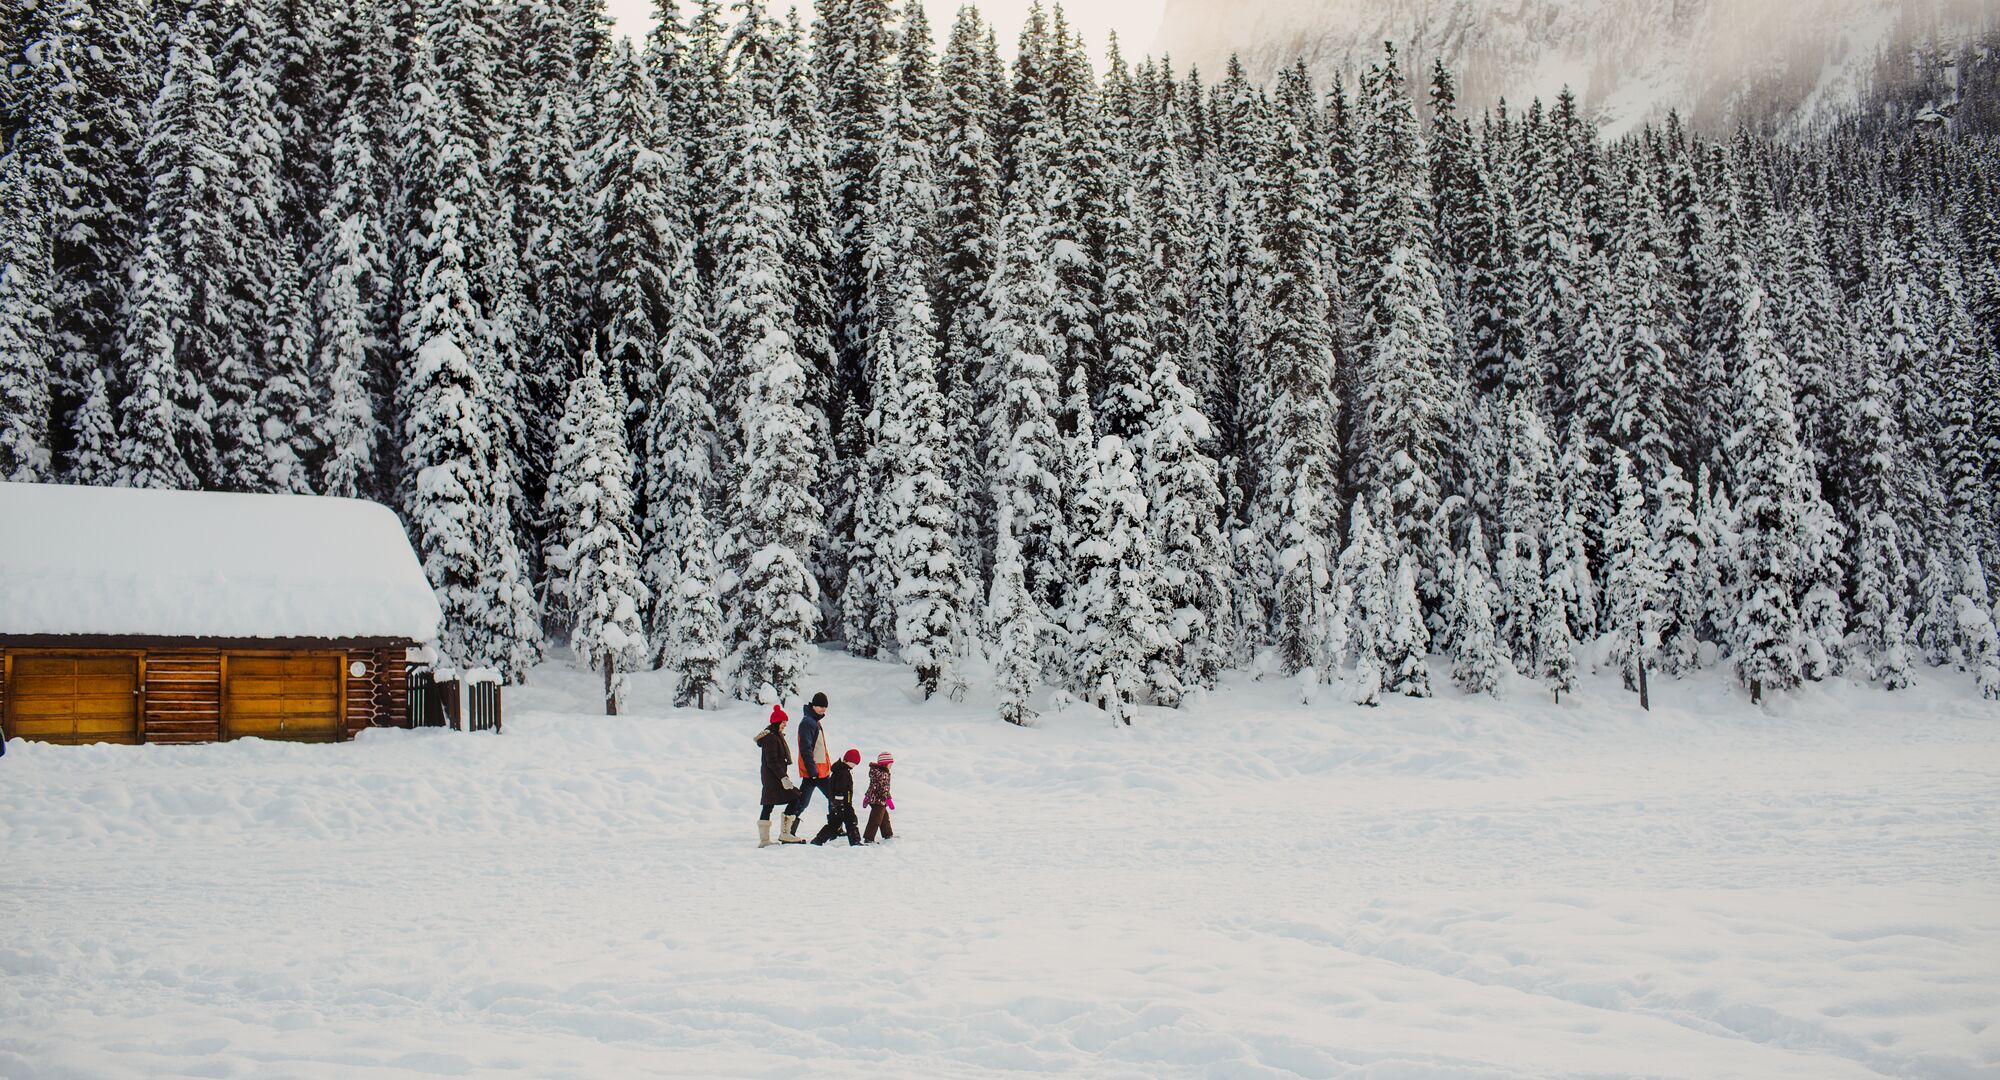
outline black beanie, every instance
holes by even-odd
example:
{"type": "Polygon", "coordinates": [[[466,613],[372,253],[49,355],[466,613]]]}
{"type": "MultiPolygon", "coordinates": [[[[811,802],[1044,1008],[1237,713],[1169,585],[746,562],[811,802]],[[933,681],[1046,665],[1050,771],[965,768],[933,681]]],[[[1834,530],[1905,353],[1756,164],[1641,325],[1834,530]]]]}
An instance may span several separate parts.
{"type": "Polygon", "coordinates": [[[810,704],[815,707],[824,708],[828,707],[828,700],[824,692],[817,692],[811,700],[810,704]]]}

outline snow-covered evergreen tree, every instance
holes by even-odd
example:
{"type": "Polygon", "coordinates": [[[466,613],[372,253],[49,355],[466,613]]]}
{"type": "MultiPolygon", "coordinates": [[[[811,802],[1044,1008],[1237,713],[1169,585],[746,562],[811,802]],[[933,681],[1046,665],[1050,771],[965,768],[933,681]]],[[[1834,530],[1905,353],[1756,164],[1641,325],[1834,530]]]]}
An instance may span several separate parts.
{"type": "Polygon", "coordinates": [[[992,404],[985,426],[990,433],[987,472],[1001,516],[1008,519],[1033,612],[1016,611],[1015,618],[1029,618],[1045,629],[1064,590],[1058,553],[1068,551],[1069,539],[1060,474],[1064,452],[1055,416],[1060,400],[1052,357],[1059,350],[1050,316],[1050,281],[1037,245],[1037,214],[1019,207],[1002,219],[998,266],[988,292],[987,351],[999,361],[992,367],[992,404]]]}
{"type": "Polygon", "coordinates": [[[591,250],[585,219],[589,160],[583,154],[589,142],[578,57],[579,31],[571,5],[553,0],[534,0],[521,4],[523,71],[533,89],[522,106],[518,130],[508,133],[515,229],[521,244],[520,267],[524,315],[517,329],[527,425],[522,487],[532,506],[538,504],[545,487],[544,468],[552,459],[555,418],[559,415],[571,362],[583,352],[582,325],[584,262],[591,250]]]}
{"type": "Polygon", "coordinates": [[[1109,215],[1103,222],[1103,274],[1098,309],[1102,360],[1097,381],[1099,391],[1096,409],[1101,432],[1129,441],[1141,435],[1156,407],[1150,396],[1148,372],[1158,355],[1151,300],[1144,292],[1147,263],[1137,193],[1128,172],[1125,153],[1115,151],[1109,157],[1110,174],[1103,179],[1109,195],[1109,215]]]}
{"type": "Polygon", "coordinates": [[[673,306],[657,369],[668,376],[663,395],[647,412],[641,431],[640,473],[645,507],[640,537],[642,567],[654,603],[648,624],[656,661],[678,671],[676,704],[705,706],[720,688],[722,613],[718,602],[713,526],[709,508],[715,495],[712,459],[716,437],[716,408],[711,400],[716,342],[708,326],[707,293],[697,268],[695,244],[683,244],[670,279],[673,306]]]}
{"type": "Polygon", "coordinates": [[[1149,684],[1145,661],[1158,650],[1160,631],[1151,584],[1155,566],[1154,551],[1146,526],[1146,507],[1132,455],[1117,436],[1102,437],[1077,499],[1077,545],[1072,564],[1078,580],[1070,630],[1080,693],[1092,697],[1128,725],[1149,684]]]}
{"type": "Polygon", "coordinates": [[[1083,522],[1090,491],[1094,490],[1101,468],[1096,421],[1091,399],[1088,371],[1080,365],[1071,370],[1058,424],[1068,432],[1061,437],[1060,480],[1065,520],[1069,525],[1069,548],[1053,553],[1051,578],[1062,583],[1062,592],[1053,609],[1057,614],[1055,632],[1045,644],[1045,667],[1052,679],[1093,696],[1100,688],[1093,682],[1086,682],[1078,646],[1091,616],[1090,598],[1085,587],[1089,574],[1078,564],[1085,546],[1095,539],[1083,522]]]}
{"type": "Polygon", "coordinates": [[[119,465],[113,456],[118,440],[105,374],[102,370],[93,370],[85,377],[83,398],[73,415],[76,428],[70,459],[69,480],[101,486],[113,484],[118,480],[119,465]]]}
{"type": "MultiPolygon", "coordinates": [[[[151,103],[161,88],[161,62],[168,52],[151,22],[152,13],[90,0],[54,0],[21,7],[7,19],[15,48],[8,51],[6,157],[25,174],[26,191],[46,200],[38,214],[50,265],[47,302],[51,315],[50,419],[46,423],[56,470],[71,482],[111,483],[116,473],[111,417],[122,394],[125,296],[143,230],[143,207],[150,190],[141,155],[151,103]]],[[[8,248],[11,258],[32,259],[33,244],[8,248]]]]}
{"type": "Polygon", "coordinates": [[[708,700],[721,694],[720,670],[726,658],[722,635],[723,613],[717,598],[718,568],[714,557],[710,523],[699,503],[692,503],[677,518],[676,534],[682,542],[670,565],[672,573],[663,575],[674,592],[663,606],[666,613],[662,650],[666,665],[677,673],[675,697],[677,706],[708,707],[708,700]]]}
{"type": "MultiPolygon", "coordinates": [[[[852,414],[843,441],[842,465],[845,476],[843,531],[838,539],[842,549],[836,561],[844,567],[839,606],[841,618],[840,637],[852,654],[870,659],[894,647],[893,581],[887,553],[888,525],[884,496],[886,464],[889,451],[877,434],[888,420],[888,410],[894,402],[894,387],[887,387],[864,418],[852,414]]],[[[875,377],[901,385],[894,354],[876,357],[875,377]]]]}
{"type": "Polygon", "coordinates": [[[606,714],[615,715],[630,673],[650,654],[643,621],[650,594],[637,569],[637,544],[633,532],[632,462],[626,444],[624,423],[607,391],[595,355],[586,353],[580,376],[573,381],[558,433],[543,512],[552,526],[545,560],[549,614],[566,624],[576,662],[606,675],[606,714]]]}
{"type": "Polygon", "coordinates": [[[950,475],[961,500],[960,545],[970,584],[977,590],[993,560],[996,521],[986,467],[983,419],[991,405],[987,368],[1000,362],[982,348],[987,320],[986,289],[995,269],[1002,196],[1000,162],[1003,85],[989,75],[984,48],[989,35],[976,7],[968,5],[958,11],[939,68],[941,111],[937,159],[939,268],[934,304],[942,344],[940,370],[950,408],[950,475]]]}
{"type": "MultiPolygon", "coordinates": [[[[1772,216],[1767,246],[1780,262],[1781,277],[1774,291],[1776,331],[1784,351],[1793,360],[1796,407],[1816,473],[1823,479],[1838,477],[1845,466],[1837,443],[1848,356],[1856,346],[1853,321],[1833,281],[1825,254],[1817,216],[1826,212],[1823,205],[1808,205],[1792,215],[1772,216]]],[[[1825,197],[1814,189],[1813,202],[1825,197]]]]}
{"type": "Polygon", "coordinates": [[[1155,703],[1177,707],[1183,694],[1194,687],[1211,687],[1228,658],[1231,626],[1229,607],[1228,552],[1219,527],[1221,498],[1215,461],[1203,448],[1213,435],[1192,391],[1181,382],[1178,366],[1170,355],[1160,356],[1151,373],[1149,394],[1154,408],[1139,447],[1150,534],[1158,558],[1154,606],[1164,625],[1163,652],[1156,658],[1150,693],[1155,703]]]}
{"type": "Polygon", "coordinates": [[[1263,376],[1244,375],[1258,386],[1252,397],[1269,405],[1254,440],[1258,459],[1244,463],[1260,468],[1252,524],[1259,546],[1269,550],[1270,627],[1285,675],[1331,668],[1327,635],[1334,584],[1329,546],[1338,521],[1337,486],[1340,464],[1331,296],[1321,273],[1325,209],[1304,133],[1288,123],[1272,128],[1269,170],[1270,201],[1263,235],[1269,261],[1258,307],[1262,318],[1253,346],[1263,367],[1263,376]]]}
{"type": "Polygon", "coordinates": [[[291,336],[290,348],[297,348],[299,330],[271,327],[272,302],[291,302],[297,312],[296,253],[289,266],[280,266],[285,224],[281,216],[284,146],[277,113],[280,64],[276,27],[265,2],[240,3],[231,10],[217,60],[220,88],[220,115],[227,115],[228,131],[219,146],[228,168],[226,293],[220,300],[224,326],[218,329],[216,367],[210,377],[210,391],[217,404],[215,427],[218,445],[217,484],[228,489],[254,491],[272,488],[274,467],[285,475],[283,490],[303,490],[304,470],[286,461],[297,456],[296,445],[267,446],[263,392],[270,382],[295,380],[297,371],[276,371],[267,366],[272,360],[296,365],[298,359],[271,356],[273,342],[291,336]],[[302,486],[291,487],[295,475],[302,486]]]}
{"type": "Polygon", "coordinates": [[[1682,346],[1666,293],[1671,287],[1659,257],[1663,231],[1657,203],[1636,163],[1627,170],[1622,220],[1609,255],[1610,334],[1608,339],[1611,410],[1606,434],[1635,458],[1642,489],[1665,472],[1674,449],[1674,409],[1680,397],[1679,372],[1683,365],[1682,346]]]}
{"type": "Polygon", "coordinates": [[[1941,512],[1941,493],[1936,489],[1932,456],[1910,450],[1922,446],[1944,426],[1932,410],[1942,398],[1925,387],[1925,374],[1938,369],[1935,354],[1933,296],[1912,261],[1906,232],[1920,228],[1910,207],[1899,205],[1891,218],[1893,228],[1882,230],[1878,257],[1860,311],[1864,339],[1864,408],[1880,411],[1880,419],[1864,414],[1857,417],[1863,454],[1881,455],[1884,442],[1892,455],[1868,466],[1873,471],[1858,479],[1859,494],[1892,514],[1900,524],[1920,528],[1941,512]],[[1866,387],[1865,379],[1879,376],[1882,386],[1866,387]],[[1891,425],[1885,434],[1873,430],[1876,423],[1891,425]]]}
{"type": "Polygon", "coordinates": [[[1679,677],[1700,665],[1699,636],[1714,584],[1706,579],[1705,536],[1693,509],[1693,486],[1687,483],[1678,466],[1670,462],[1654,486],[1654,513],[1651,527],[1652,559],[1661,585],[1658,660],[1661,671],[1679,677]]]}
{"type": "Polygon", "coordinates": [[[261,382],[256,388],[252,415],[263,450],[259,490],[301,494],[314,492],[313,465],[318,453],[317,433],[319,401],[312,384],[313,339],[312,313],[307,302],[295,246],[288,237],[279,243],[275,260],[271,265],[262,323],[261,382]]]}
{"type": "Polygon", "coordinates": [[[433,257],[418,291],[424,305],[413,313],[408,337],[418,342],[407,365],[401,396],[409,403],[404,421],[403,460],[411,481],[404,510],[418,555],[443,610],[437,648],[445,664],[462,667],[486,664],[493,655],[489,613],[480,590],[493,571],[486,558],[485,530],[492,524],[487,512],[493,499],[492,448],[482,403],[487,392],[478,367],[465,350],[475,333],[469,318],[470,299],[456,233],[458,210],[452,203],[440,201],[433,216],[433,257]]]}
{"type": "Polygon", "coordinates": [[[1383,64],[1371,68],[1366,82],[1367,124],[1363,134],[1362,203],[1355,229],[1370,268],[1360,283],[1363,294],[1350,420],[1348,464],[1352,491],[1388,491],[1391,501],[1390,517],[1379,526],[1414,555],[1419,593],[1428,615],[1441,605],[1440,584],[1451,563],[1449,549],[1436,530],[1444,420],[1451,399],[1443,378],[1451,367],[1452,341],[1436,262],[1426,158],[1396,53],[1390,48],[1383,64]]]}
{"type": "Polygon", "coordinates": [[[1611,639],[1610,660],[1616,665],[1628,690],[1640,690],[1645,671],[1658,668],[1662,598],[1668,593],[1653,552],[1654,544],[1646,522],[1644,493],[1630,457],[1622,450],[1615,452],[1617,510],[1605,541],[1606,561],[1606,630],[1611,639]]]}
{"type": "Polygon", "coordinates": [[[1783,356],[1770,329],[1761,289],[1746,276],[1734,292],[1740,302],[1733,339],[1743,351],[1738,359],[1736,396],[1744,411],[1726,446],[1736,465],[1735,528],[1742,546],[1735,560],[1741,579],[1730,642],[1739,677],[1755,699],[1765,692],[1789,690],[1800,680],[1798,589],[1801,523],[1804,506],[1804,455],[1798,441],[1790,383],[1783,356]]]}
{"type": "MultiPolygon", "coordinates": [[[[811,63],[797,9],[790,9],[775,42],[775,112],[779,122],[779,148],[784,164],[791,247],[783,253],[790,276],[797,346],[808,377],[808,414],[825,453],[831,446],[833,410],[843,386],[837,340],[842,330],[832,274],[838,247],[829,176],[829,151],[820,85],[811,63]]],[[[823,581],[833,582],[824,557],[819,570],[823,581]]],[[[927,240],[930,230],[919,228],[927,240]]]]}
{"type": "Polygon", "coordinates": [[[1029,701],[1040,683],[1039,640],[1044,619],[1039,605],[1028,591],[1020,545],[1014,539],[1011,510],[1003,508],[999,528],[994,577],[988,611],[996,641],[995,665],[1000,699],[1000,718],[1015,725],[1027,724],[1036,715],[1029,701]]]}
{"type": "Polygon", "coordinates": [[[342,116],[334,143],[328,203],[320,211],[321,238],[310,256],[317,342],[314,367],[317,384],[324,388],[325,408],[318,418],[315,441],[323,450],[319,490],[328,495],[359,497],[380,491],[379,464],[383,438],[380,388],[376,385],[377,357],[384,347],[383,303],[389,295],[386,244],[377,197],[380,185],[370,118],[355,108],[342,116]]]}
{"type": "Polygon", "coordinates": [[[632,407],[642,414],[664,379],[652,369],[662,328],[667,324],[669,260],[681,245],[678,204],[674,196],[674,167],[658,145],[658,105],[649,73],[627,47],[615,47],[608,61],[609,94],[602,105],[604,132],[590,151],[587,167],[590,219],[594,227],[595,286],[589,321],[604,342],[603,360],[615,394],[631,397],[632,407]]]}
{"type": "Polygon", "coordinates": [[[2000,700],[2000,635],[1996,635],[1994,609],[1983,564],[1978,551],[1971,543],[1965,543],[1958,556],[1959,587],[1953,599],[1960,667],[1971,670],[1984,697],[1990,700],[2000,700]]]}
{"type": "Polygon", "coordinates": [[[1962,581],[1955,552],[1956,543],[1921,550],[1915,559],[1915,593],[1912,608],[1911,638],[1923,661],[1934,667],[1961,663],[1958,599],[1962,581]]]}
{"type": "Polygon", "coordinates": [[[865,309],[872,319],[866,347],[878,380],[874,479],[883,486],[878,547],[886,587],[880,600],[892,617],[890,631],[904,661],[916,667],[918,684],[927,696],[957,679],[956,660],[966,636],[965,581],[953,532],[958,520],[956,502],[946,482],[948,434],[945,402],[938,385],[936,324],[925,281],[929,267],[918,234],[934,208],[936,195],[916,113],[901,86],[893,98],[883,146],[878,150],[872,187],[865,309]]]}
{"type": "Polygon", "coordinates": [[[208,421],[213,409],[195,374],[182,365],[184,331],[179,330],[188,304],[188,292],[170,262],[162,239],[149,230],[134,270],[135,285],[126,297],[120,352],[126,388],[117,408],[117,439],[110,455],[117,464],[116,481],[123,487],[193,489],[213,462],[213,441],[208,421]]]}
{"type": "Polygon", "coordinates": [[[1849,620],[1843,590],[1846,575],[1844,563],[1845,530],[1831,504],[1821,495],[1821,487],[1809,446],[1804,455],[1798,569],[1801,677],[1814,682],[1840,675],[1849,664],[1849,620]]]}
{"type": "Polygon", "coordinates": [[[1378,705],[1382,688],[1394,672],[1390,669],[1393,597],[1389,566],[1393,556],[1382,534],[1377,529],[1365,499],[1356,498],[1352,504],[1346,546],[1339,559],[1337,574],[1340,584],[1334,613],[1333,650],[1337,661],[1350,651],[1354,658],[1354,672],[1350,684],[1356,704],[1378,705]]]}
{"type": "Polygon", "coordinates": [[[1518,672],[1538,674],[1542,668],[1538,629],[1546,586],[1543,571],[1543,534],[1549,519],[1549,503],[1554,491],[1552,448],[1538,413],[1524,397],[1516,397],[1509,414],[1500,544],[1496,570],[1500,599],[1500,637],[1518,672]]]}
{"type": "Polygon", "coordinates": [[[1597,494],[1592,461],[1579,423],[1572,423],[1554,477],[1548,522],[1545,528],[1544,582],[1558,590],[1574,640],[1581,641],[1596,637],[1598,614],[1598,590],[1588,552],[1594,522],[1603,518],[1593,512],[1592,500],[1597,494]]]}
{"type": "Polygon", "coordinates": [[[230,314],[227,303],[232,246],[228,228],[230,199],[220,90],[206,44],[206,29],[198,13],[190,12],[172,32],[164,78],[153,104],[142,154],[148,185],[145,234],[121,317],[120,360],[124,397],[119,406],[121,481],[134,486],[193,487],[216,478],[215,398],[210,383],[222,369],[230,314]]]}
{"type": "Polygon", "coordinates": [[[1542,592],[1535,620],[1535,642],[1538,653],[1537,673],[1559,701],[1562,693],[1575,691],[1577,671],[1577,641],[1572,632],[1568,607],[1564,600],[1564,572],[1560,567],[1547,576],[1551,579],[1542,592]]]}
{"type": "Polygon", "coordinates": [[[1400,556],[1391,590],[1383,662],[1386,690],[1412,697],[1430,697],[1431,690],[1427,660],[1430,634],[1423,617],[1417,593],[1413,554],[1406,551],[1400,556]]]}
{"type": "Polygon", "coordinates": [[[795,695],[820,621],[818,587],[810,566],[822,534],[821,505],[814,493],[818,465],[804,409],[806,374],[795,350],[781,257],[785,218],[773,119],[762,104],[744,101],[733,141],[722,271],[726,331],[721,345],[725,365],[742,376],[730,389],[743,440],[740,472],[731,501],[723,592],[733,654],[734,691],[742,700],[782,700],[795,695]]]}
{"type": "Polygon", "coordinates": [[[834,277],[835,300],[847,318],[849,332],[839,344],[847,369],[861,371],[859,325],[854,316],[863,303],[868,190],[879,148],[886,99],[897,82],[892,76],[895,43],[889,0],[833,0],[820,9],[815,34],[813,65],[824,97],[829,153],[829,182],[837,255],[834,277]]]}
{"type": "Polygon", "coordinates": [[[12,155],[0,160],[0,480],[28,482],[52,479],[53,465],[49,439],[50,383],[54,368],[53,313],[49,307],[54,287],[46,196],[32,191],[24,160],[12,155]]]}
{"type": "Polygon", "coordinates": [[[1913,656],[1904,580],[1908,571],[1898,541],[1898,527],[1886,512],[1876,512],[1863,522],[1858,545],[1853,587],[1857,649],[1869,659],[1873,676],[1886,689],[1900,689],[1911,685],[1913,656]]]}
{"type": "Polygon", "coordinates": [[[1487,566],[1483,539],[1476,515],[1469,525],[1466,546],[1455,565],[1448,607],[1451,617],[1448,621],[1453,661],[1452,678],[1467,693],[1498,695],[1505,673],[1506,662],[1498,638],[1490,600],[1493,588],[1487,566]]]}

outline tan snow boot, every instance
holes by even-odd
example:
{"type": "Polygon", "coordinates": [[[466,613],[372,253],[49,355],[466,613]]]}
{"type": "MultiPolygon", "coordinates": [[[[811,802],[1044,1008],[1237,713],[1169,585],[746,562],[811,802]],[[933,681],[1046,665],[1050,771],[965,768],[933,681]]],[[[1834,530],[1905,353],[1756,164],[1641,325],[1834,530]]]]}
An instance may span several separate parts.
{"type": "Polygon", "coordinates": [[[759,848],[770,846],[772,842],[771,833],[771,823],[769,819],[760,819],[758,823],[759,840],[758,844],[759,848]]]}
{"type": "Polygon", "coordinates": [[[806,843],[807,841],[795,835],[796,824],[798,820],[797,816],[785,815],[783,819],[781,833],[779,837],[780,842],[790,844],[806,843]]]}

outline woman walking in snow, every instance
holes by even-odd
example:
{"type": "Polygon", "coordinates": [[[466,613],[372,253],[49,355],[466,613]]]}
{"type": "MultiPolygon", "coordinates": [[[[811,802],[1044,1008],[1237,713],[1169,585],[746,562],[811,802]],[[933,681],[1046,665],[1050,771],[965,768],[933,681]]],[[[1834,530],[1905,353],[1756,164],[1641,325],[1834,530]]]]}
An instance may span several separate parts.
{"type": "Polygon", "coordinates": [[[869,767],[869,781],[862,805],[870,809],[863,837],[863,843],[874,843],[879,830],[882,839],[892,839],[894,835],[889,816],[895,805],[890,790],[890,770],[895,760],[889,752],[883,751],[869,767]]]}
{"type": "MultiPolygon", "coordinates": [[[[762,810],[758,824],[759,848],[772,844],[770,817],[775,807],[790,805],[796,794],[796,785],[790,775],[791,755],[785,739],[784,727],[789,718],[780,706],[774,706],[768,725],[754,737],[761,751],[762,810]]],[[[793,835],[795,818],[787,814],[784,818],[780,841],[788,843],[804,842],[793,835]]]]}

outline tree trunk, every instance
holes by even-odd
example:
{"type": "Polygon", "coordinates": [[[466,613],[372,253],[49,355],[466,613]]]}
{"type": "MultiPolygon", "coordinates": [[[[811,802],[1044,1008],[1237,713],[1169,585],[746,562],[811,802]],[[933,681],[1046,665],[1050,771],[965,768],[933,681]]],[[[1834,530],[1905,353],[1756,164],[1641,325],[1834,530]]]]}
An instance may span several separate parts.
{"type": "Polygon", "coordinates": [[[1646,665],[1642,658],[1638,663],[1638,687],[1641,705],[1643,710],[1650,711],[1650,704],[1646,665]]]}
{"type": "Polygon", "coordinates": [[[604,660],[606,716],[618,716],[618,704],[614,690],[614,682],[616,662],[615,655],[607,653],[604,660]]]}
{"type": "Polygon", "coordinates": [[[1753,679],[1750,687],[1752,704],[1759,704],[1761,701],[1761,679],[1753,679]]]}

